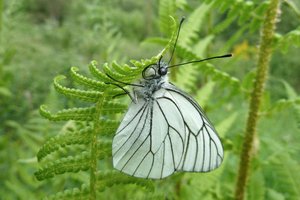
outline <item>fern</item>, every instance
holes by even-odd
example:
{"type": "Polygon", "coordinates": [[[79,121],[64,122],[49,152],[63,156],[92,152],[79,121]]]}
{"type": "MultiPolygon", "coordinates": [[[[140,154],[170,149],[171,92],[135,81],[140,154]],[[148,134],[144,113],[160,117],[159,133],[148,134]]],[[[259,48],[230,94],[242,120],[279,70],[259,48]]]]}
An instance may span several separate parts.
{"type": "MultiPolygon", "coordinates": [[[[120,64],[116,62],[106,63],[99,67],[96,61],[92,61],[88,67],[91,76],[83,75],[80,69],[74,66],[70,68],[70,77],[78,87],[72,88],[66,83],[69,79],[61,75],[54,78],[54,87],[57,92],[71,99],[79,100],[84,102],[80,107],[63,109],[57,112],[52,112],[48,109],[50,102],[40,107],[40,112],[42,116],[52,121],[68,121],[57,135],[49,139],[40,149],[37,155],[40,168],[35,174],[38,180],[49,179],[45,184],[68,177],[67,181],[60,181],[59,184],[60,192],[48,195],[48,199],[112,199],[116,198],[140,199],[144,198],[153,199],[199,199],[204,197],[208,199],[232,199],[234,194],[234,184],[236,177],[237,164],[242,138],[241,134],[246,115],[245,100],[253,86],[255,75],[251,69],[236,64],[241,58],[237,56],[227,63],[226,59],[221,61],[222,68],[216,64],[204,63],[172,69],[170,80],[178,86],[194,96],[197,101],[206,108],[216,110],[208,114],[216,117],[217,129],[220,133],[226,154],[224,163],[219,170],[208,174],[178,174],[161,181],[152,181],[133,178],[112,170],[111,161],[111,144],[112,138],[119,124],[119,118],[125,111],[127,107],[127,100],[111,98],[124,91],[106,83],[111,81],[107,74],[118,80],[126,82],[133,82],[139,77],[144,67],[150,63],[156,62],[160,56],[166,54],[174,43],[174,36],[175,24],[170,15],[174,16],[183,11],[189,15],[182,29],[173,60],[176,64],[184,61],[198,60],[208,56],[230,52],[236,43],[247,38],[253,40],[263,22],[263,17],[269,5],[269,1],[204,0],[199,6],[191,7],[192,3],[182,0],[159,0],[159,27],[162,33],[172,39],[160,38],[152,38],[145,40],[166,47],[158,55],[146,60],[131,60],[132,65],[120,64]],[[232,66],[232,72],[240,71],[246,75],[237,76],[223,71],[232,66]],[[224,20],[219,17],[219,12],[223,13],[224,20]]],[[[277,146],[273,149],[267,149],[255,158],[245,196],[249,199],[279,199],[296,198],[299,193],[296,187],[298,175],[292,178],[290,172],[296,173],[296,166],[298,162],[292,155],[296,152],[289,151],[284,155],[278,154],[277,146]],[[285,166],[282,161],[286,162],[290,166],[285,166]],[[279,188],[284,183],[286,187],[279,188]],[[257,184],[262,187],[257,190],[257,184]]],[[[293,93],[287,88],[288,98],[279,100],[274,104],[268,101],[260,114],[265,125],[266,118],[281,115],[286,108],[297,112],[298,119],[294,120],[300,122],[299,95],[293,93]]],[[[291,45],[299,46],[299,33],[298,28],[285,34],[276,34],[274,41],[274,47],[285,52],[291,45]]],[[[258,132],[286,133],[288,139],[295,131],[295,127],[287,131],[283,123],[295,116],[284,116],[280,127],[271,125],[277,122],[273,120],[258,132]]],[[[110,16],[130,24],[143,24],[142,16],[137,22],[124,17],[120,10],[112,9],[106,17],[110,16]]],[[[262,135],[260,149],[272,147],[276,140],[269,136],[267,139],[262,135]]],[[[110,42],[116,34],[119,39],[120,29],[112,30],[106,41],[110,42]]],[[[118,51],[107,50],[103,59],[112,58],[118,51]]],[[[285,138],[278,136],[278,146],[288,147],[290,143],[285,144],[285,138]]],[[[9,186],[16,192],[21,186],[13,187],[12,181],[9,186]]],[[[84,19],[92,26],[93,17],[84,19]]],[[[113,40],[113,48],[120,40],[113,40]]],[[[95,43],[92,49],[99,48],[95,43]]],[[[110,29],[111,23],[107,25],[106,29],[110,29]]],[[[156,20],[155,16],[146,17],[156,20]]],[[[128,44],[132,45],[132,41],[128,39],[128,44]]],[[[93,49],[87,56],[93,55],[93,49]]]]}
{"type": "Polygon", "coordinates": [[[45,105],[40,106],[40,114],[44,117],[52,121],[65,121],[74,120],[74,126],[60,134],[48,140],[40,149],[37,155],[38,161],[42,163],[42,167],[34,174],[38,180],[43,180],[70,172],[75,173],[82,171],[90,171],[90,180],[88,184],[84,184],[79,188],[72,188],[53,195],[48,198],[53,199],[83,199],[85,198],[96,199],[97,193],[102,191],[106,188],[118,184],[125,184],[132,183],[147,188],[152,191],[153,187],[151,182],[140,179],[136,179],[111,170],[107,172],[103,172],[98,165],[100,160],[104,160],[111,157],[111,139],[119,123],[117,119],[117,114],[125,112],[127,106],[120,101],[113,99],[113,95],[124,93],[121,89],[105,83],[113,81],[107,75],[124,82],[131,82],[138,78],[144,68],[150,64],[156,63],[161,56],[173,45],[176,25],[175,20],[171,18],[173,22],[173,35],[164,49],[158,55],[148,59],[140,61],[132,60],[133,66],[123,65],[113,62],[110,67],[106,62],[99,70],[96,62],[92,61],[89,66],[90,73],[97,79],[89,78],[79,73],[79,69],[75,67],[71,68],[70,72],[72,80],[86,89],[68,88],[61,83],[65,77],[61,75],[54,78],[54,87],[58,93],[60,93],[71,99],[78,99],[85,102],[94,103],[87,107],[79,107],[60,110],[53,115],[45,105]]]}
{"type": "Polygon", "coordinates": [[[169,29],[170,24],[171,20],[169,16],[175,16],[176,9],[176,5],[175,0],[160,0],[159,3],[159,9],[160,7],[159,13],[160,31],[165,34],[167,35],[171,35],[171,33],[169,29]]]}
{"type": "Polygon", "coordinates": [[[265,180],[261,169],[256,169],[258,170],[253,171],[253,173],[249,182],[247,190],[247,199],[250,200],[264,200],[265,198],[266,189],[265,184],[265,180]]]}
{"type": "Polygon", "coordinates": [[[286,198],[287,199],[297,199],[300,195],[300,191],[298,187],[300,183],[300,177],[298,172],[299,168],[299,166],[297,162],[291,158],[289,154],[282,152],[282,153],[278,155],[271,160],[270,161],[269,165],[265,166],[264,172],[267,176],[268,174],[268,179],[267,179],[269,187],[272,188],[279,193],[283,194],[286,198]]]}
{"type": "Polygon", "coordinates": [[[211,9],[216,9],[222,13],[226,15],[225,19],[217,23],[210,31],[210,35],[218,35],[227,30],[230,26],[235,25],[239,26],[239,28],[235,34],[231,35],[226,43],[220,50],[221,52],[225,52],[229,50],[236,43],[243,37],[248,33],[253,33],[257,31],[261,26],[263,22],[263,16],[265,12],[268,7],[269,1],[263,1],[265,2],[257,1],[240,1],[230,0],[226,1],[218,0],[207,0],[203,2],[211,5],[211,9]]]}
{"type": "Polygon", "coordinates": [[[289,32],[284,35],[277,34],[277,48],[281,50],[282,52],[286,53],[288,49],[291,45],[296,47],[300,47],[300,25],[299,27],[289,32]]]}
{"type": "Polygon", "coordinates": [[[250,24],[249,29],[252,33],[253,32],[260,28],[260,24],[261,25],[263,21],[263,17],[262,17],[268,7],[269,2],[267,1],[262,2],[260,1],[254,2],[256,1],[240,1],[230,0],[226,1],[218,0],[211,1],[213,0],[206,0],[205,3],[212,3],[212,6],[217,9],[223,13],[228,11],[226,18],[228,18],[215,28],[214,32],[219,32],[229,26],[231,22],[237,21],[239,25],[248,24],[246,23],[250,24]],[[237,19],[238,20],[233,20],[233,18],[237,19]]]}
{"type": "MultiPolygon", "coordinates": [[[[213,80],[218,83],[222,86],[233,87],[231,88],[235,91],[239,91],[240,89],[240,81],[236,78],[231,76],[227,73],[219,70],[215,68],[212,64],[206,63],[202,63],[201,65],[197,65],[197,67],[190,67],[192,69],[185,69],[189,67],[187,67],[180,73],[180,69],[178,74],[175,75],[179,77],[175,79],[178,80],[181,75],[182,77],[182,73],[186,73],[186,70],[194,71],[190,73],[195,75],[191,76],[187,77],[190,79],[183,80],[187,83],[190,83],[190,87],[185,87],[188,90],[193,90],[192,86],[197,85],[199,85],[195,83],[195,76],[200,71],[205,75],[212,78],[212,80],[213,80]]],[[[201,59],[192,52],[179,45],[177,47],[177,53],[183,57],[187,60],[198,60],[201,59]]],[[[187,86],[189,85],[183,84],[187,86]]]]}
{"type": "MultiPolygon", "coordinates": [[[[206,18],[209,13],[213,7],[215,3],[206,1],[208,2],[208,4],[204,3],[197,7],[190,15],[182,27],[180,35],[176,49],[176,53],[181,58],[187,61],[198,60],[204,57],[205,53],[209,46],[213,41],[215,32],[213,31],[202,40],[196,40],[200,31],[202,26],[206,23],[206,18]]],[[[231,94],[242,91],[240,82],[237,78],[232,76],[225,72],[219,70],[211,64],[207,63],[203,63],[190,67],[192,66],[181,67],[172,71],[171,78],[175,81],[177,86],[184,89],[189,92],[193,92],[198,91],[199,81],[199,70],[204,75],[210,78],[221,86],[229,86],[231,90],[231,94]],[[183,75],[187,78],[182,79],[183,75]]],[[[170,4],[175,2],[171,0],[163,0],[159,2],[161,3],[159,12],[160,14],[160,23],[162,27],[166,20],[168,11],[170,11],[170,4]]],[[[166,44],[166,40],[159,38],[153,38],[146,41],[161,44],[166,44]]],[[[224,26],[222,28],[218,27],[216,28],[222,30],[228,26],[224,26]]],[[[173,60],[178,63],[176,56],[173,60]]],[[[236,38],[238,39],[242,33],[236,38]]]]}
{"type": "MultiPolygon", "coordinates": [[[[32,174],[33,166],[36,166],[36,159],[31,152],[36,152],[43,140],[40,133],[43,133],[47,136],[50,132],[59,131],[60,127],[57,125],[49,127],[49,122],[48,122],[40,117],[38,111],[34,112],[30,113],[30,119],[26,123],[22,123],[12,120],[7,120],[5,126],[10,129],[9,134],[5,134],[1,136],[2,153],[0,153],[1,165],[2,169],[10,169],[1,175],[1,187],[0,191],[1,195],[1,199],[24,199],[24,197],[31,199],[41,199],[45,191],[37,190],[33,192],[32,188],[41,188],[47,186],[47,182],[37,184],[36,180],[32,179],[32,174]],[[13,132],[16,139],[12,140],[10,139],[13,132]],[[3,152],[3,148],[6,141],[8,145],[3,152]],[[25,145],[21,147],[20,142],[21,140],[25,145]]],[[[53,187],[57,186],[55,183],[53,187]]]]}
{"type": "MultiPolygon", "coordinates": [[[[188,50],[190,46],[191,48],[191,44],[197,36],[198,32],[205,23],[205,18],[209,11],[210,11],[211,5],[203,4],[202,4],[191,13],[187,21],[182,28],[180,35],[179,44],[188,50]]],[[[200,54],[198,54],[196,55],[200,56],[204,56],[200,54]]]]}

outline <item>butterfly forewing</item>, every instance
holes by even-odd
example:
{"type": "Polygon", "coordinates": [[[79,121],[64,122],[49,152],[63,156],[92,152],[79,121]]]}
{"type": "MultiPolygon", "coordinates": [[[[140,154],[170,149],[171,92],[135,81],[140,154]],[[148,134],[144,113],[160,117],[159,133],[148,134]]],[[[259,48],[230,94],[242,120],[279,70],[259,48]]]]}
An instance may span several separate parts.
{"type": "Polygon", "coordinates": [[[210,171],[216,168],[221,164],[223,157],[223,148],[215,130],[203,113],[199,105],[190,97],[171,84],[165,84],[164,87],[158,90],[153,94],[151,99],[146,100],[142,98],[138,99],[137,103],[132,103],[118,129],[116,135],[113,140],[113,163],[115,168],[123,172],[136,177],[160,179],[170,175],[177,171],[192,171],[203,172],[210,171]]]}

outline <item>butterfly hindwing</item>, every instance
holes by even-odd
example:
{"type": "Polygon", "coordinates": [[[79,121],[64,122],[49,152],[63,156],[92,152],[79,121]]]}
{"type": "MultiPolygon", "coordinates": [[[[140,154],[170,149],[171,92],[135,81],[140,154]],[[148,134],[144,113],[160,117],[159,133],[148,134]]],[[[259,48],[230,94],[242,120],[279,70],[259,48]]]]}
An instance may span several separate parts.
{"type": "Polygon", "coordinates": [[[115,168],[123,172],[136,177],[160,179],[170,175],[177,171],[200,171],[204,172],[213,170],[221,164],[223,157],[223,148],[214,128],[206,117],[197,103],[190,97],[171,84],[166,84],[165,87],[158,90],[153,94],[152,99],[146,100],[140,97],[137,103],[132,103],[122,121],[113,140],[113,163],[115,168]]]}
{"type": "Polygon", "coordinates": [[[185,132],[186,139],[185,142],[185,150],[183,159],[180,165],[177,169],[179,171],[186,171],[205,172],[210,171],[218,167],[221,163],[223,159],[223,147],[219,138],[216,131],[213,126],[205,115],[198,103],[185,93],[169,83],[166,88],[169,94],[173,98],[179,109],[183,117],[186,131],[185,132]]]}

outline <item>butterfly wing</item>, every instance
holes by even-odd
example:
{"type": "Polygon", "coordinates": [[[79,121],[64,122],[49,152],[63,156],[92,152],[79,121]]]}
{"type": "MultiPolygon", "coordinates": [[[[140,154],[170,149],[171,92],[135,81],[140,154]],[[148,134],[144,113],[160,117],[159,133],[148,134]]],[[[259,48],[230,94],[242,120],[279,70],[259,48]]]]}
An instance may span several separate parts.
{"type": "Polygon", "coordinates": [[[184,138],[185,131],[183,121],[175,104],[165,105],[166,102],[160,100],[159,98],[164,96],[163,95],[165,91],[163,89],[156,92],[153,100],[138,99],[138,102],[131,104],[121,123],[113,140],[113,164],[115,168],[127,174],[138,177],[159,179],[171,175],[179,164],[184,151],[184,138]],[[164,111],[163,106],[168,106],[170,110],[167,112],[164,111]]]}
{"type": "Polygon", "coordinates": [[[115,168],[130,175],[138,177],[159,179],[170,175],[176,171],[209,171],[214,169],[221,164],[223,157],[223,148],[214,128],[205,116],[197,103],[190,97],[179,90],[174,86],[169,84],[164,88],[162,88],[153,94],[153,98],[149,100],[139,99],[137,103],[132,103],[118,129],[116,135],[113,140],[113,164],[115,168]]]}
{"type": "Polygon", "coordinates": [[[174,86],[174,85],[169,84],[165,87],[167,91],[164,98],[168,98],[171,103],[178,105],[178,109],[184,121],[185,129],[185,137],[184,154],[182,159],[179,165],[175,170],[179,171],[208,172],[220,166],[222,162],[224,154],[222,144],[219,138],[215,129],[212,124],[206,116],[201,108],[197,102],[185,93],[174,86]]]}

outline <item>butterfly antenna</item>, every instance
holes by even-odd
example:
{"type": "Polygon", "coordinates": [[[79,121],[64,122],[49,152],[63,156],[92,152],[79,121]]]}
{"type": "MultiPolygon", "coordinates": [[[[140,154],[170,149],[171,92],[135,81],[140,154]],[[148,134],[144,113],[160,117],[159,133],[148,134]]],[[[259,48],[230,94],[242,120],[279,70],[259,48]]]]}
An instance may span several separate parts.
{"type": "Polygon", "coordinates": [[[169,68],[183,65],[194,63],[202,62],[208,60],[215,59],[219,58],[232,57],[232,54],[226,54],[224,55],[211,57],[199,60],[191,61],[183,63],[172,65],[167,67],[169,68]]]}
{"type": "Polygon", "coordinates": [[[185,19],[185,17],[182,17],[180,22],[176,38],[173,49],[171,55],[170,59],[169,59],[168,64],[168,66],[171,61],[173,57],[176,47],[178,39],[182,24],[185,19]]]}
{"type": "Polygon", "coordinates": [[[161,59],[162,61],[163,56],[161,55],[158,61],[158,67],[161,68],[161,64],[160,66],[161,63],[161,59]]]}

